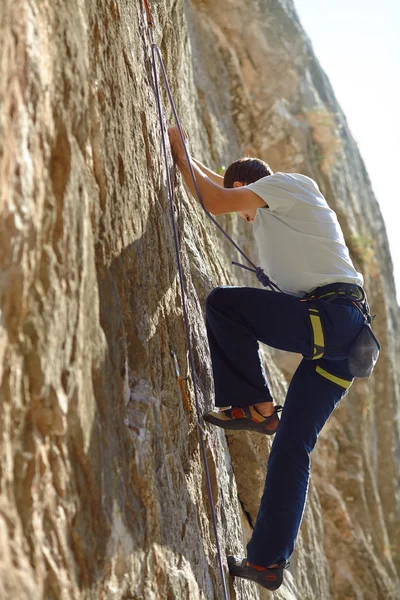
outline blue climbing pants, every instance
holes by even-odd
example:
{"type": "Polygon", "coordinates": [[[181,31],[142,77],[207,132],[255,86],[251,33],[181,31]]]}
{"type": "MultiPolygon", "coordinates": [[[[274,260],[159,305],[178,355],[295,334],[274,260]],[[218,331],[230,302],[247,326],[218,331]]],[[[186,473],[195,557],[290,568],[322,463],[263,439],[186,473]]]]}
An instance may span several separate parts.
{"type": "MultiPolygon", "coordinates": [[[[348,370],[347,357],[352,342],[362,328],[363,318],[359,310],[346,300],[338,299],[330,303],[320,300],[316,302],[323,324],[325,340],[325,353],[323,359],[313,360],[303,359],[296,371],[289,386],[278,430],[273,441],[268,463],[265,487],[252,537],[247,547],[247,558],[250,563],[266,567],[288,558],[292,554],[303,514],[307,493],[310,469],[310,456],[322,428],[332,412],[352,383],[352,377],[348,370]]],[[[275,348],[311,356],[312,352],[312,332],[307,302],[301,302],[298,297],[255,288],[237,287],[217,287],[208,295],[206,306],[206,324],[213,369],[216,406],[247,406],[272,399],[259,353],[259,341],[275,348]]]]}

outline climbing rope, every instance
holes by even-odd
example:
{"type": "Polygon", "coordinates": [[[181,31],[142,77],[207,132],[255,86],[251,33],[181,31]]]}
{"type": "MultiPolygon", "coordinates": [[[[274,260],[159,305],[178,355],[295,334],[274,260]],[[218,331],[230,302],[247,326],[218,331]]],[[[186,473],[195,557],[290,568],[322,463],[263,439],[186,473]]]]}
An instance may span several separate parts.
{"type": "MultiPolygon", "coordinates": [[[[147,21],[151,44],[152,52],[153,73],[155,70],[155,54],[157,55],[169,101],[184,150],[195,189],[197,197],[201,206],[208,217],[227,239],[251,266],[251,268],[234,261],[231,263],[252,272],[253,272],[264,287],[269,287],[274,290],[282,292],[278,285],[271,280],[261,267],[257,267],[211,214],[207,210],[204,205],[197,183],[193,170],[189,153],[186,144],[179,118],[172,95],[161,54],[160,50],[154,42],[152,29],[153,25],[150,8],[148,0],[144,0],[147,17],[147,21]]],[[[163,144],[165,143],[165,138],[162,120],[161,119],[160,124],[162,132],[163,144]]],[[[157,100],[161,102],[158,87],[158,80],[156,87],[157,100]]],[[[165,150],[164,157],[167,166],[167,156],[165,150]]],[[[168,174],[166,179],[170,180],[168,174]]]]}
{"type": "MultiPolygon", "coordinates": [[[[207,491],[215,539],[224,600],[229,600],[222,560],[221,552],[218,534],[216,514],[213,500],[210,476],[207,460],[203,426],[201,424],[201,417],[196,380],[188,314],[186,306],[186,299],[183,281],[183,274],[180,256],[176,221],[174,211],[173,193],[169,171],[165,133],[162,115],[162,106],[156,64],[156,54],[160,63],[165,83],[169,90],[168,83],[160,51],[154,42],[152,31],[152,19],[148,0],[144,0],[147,17],[147,21],[151,44],[152,54],[152,66],[155,88],[159,120],[161,131],[163,153],[166,171],[168,193],[173,227],[174,241],[177,259],[186,334],[189,353],[189,360],[194,390],[198,429],[203,463],[207,486],[207,491]]],[[[171,96],[169,92],[170,103],[173,105],[174,115],[176,115],[176,110],[171,96]]]]}
{"type": "Polygon", "coordinates": [[[192,377],[195,400],[197,420],[202,456],[207,485],[207,489],[213,527],[216,542],[217,554],[223,591],[224,600],[229,600],[226,584],[218,535],[216,515],[213,501],[210,477],[206,454],[206,450],[204,438],[204,432],[201,422],[202,417],[199,403],[190,330],[183,279],[183,272],[180,257],[177,227],[174,211],[174,201],[168,161],[165,131],[163,120],[162,104],[157,69],[157,59],[161,71],[171,108],[186,156],[197,197],[202,208],[213,223],[252,267],[248,267],[234,261],[231,263],[254,273],[258,279],[265,287],[269,287],[273,290],[281,291],[279,287],[266,275],[261,267],[257,267],[251,260],[207,210],[204,205],[193,170],[174,101],[172,95],[161,53],[153,38],[153,24],[151,12],[148,0],[143,0],[146,13],[149,36],[151,45],[152,67],[159,121],[161,131],[162,149],[166,172],[168,194],[173,227],[174,241],[178,267],[184,320],[188,346],[190,370],[192,377]]]}

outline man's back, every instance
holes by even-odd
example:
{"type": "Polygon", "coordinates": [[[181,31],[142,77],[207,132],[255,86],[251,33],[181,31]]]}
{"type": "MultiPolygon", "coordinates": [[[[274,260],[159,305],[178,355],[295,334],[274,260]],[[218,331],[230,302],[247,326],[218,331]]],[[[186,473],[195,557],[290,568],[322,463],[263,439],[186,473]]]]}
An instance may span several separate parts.
{"type": "Polygon", "coordinates": [[[258,208],[254,224],[254,233],[258,247],[261,265],[272,280],[277,282],[280,288],[287,293],[302,296],[317,287],[337,282],[347,282],[362,286],[363,278],[355,269],[350,258],[336,214],[330,208],[313,180],[301,174],[276,173],[250,184],[248,188],[259,196],[267,203],[268,207],[258,208]]]}

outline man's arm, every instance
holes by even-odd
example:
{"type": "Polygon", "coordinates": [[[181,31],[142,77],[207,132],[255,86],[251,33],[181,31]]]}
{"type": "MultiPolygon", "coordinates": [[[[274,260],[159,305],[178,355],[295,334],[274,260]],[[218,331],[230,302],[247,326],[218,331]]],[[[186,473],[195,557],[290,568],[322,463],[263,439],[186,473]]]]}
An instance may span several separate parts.
{"type": "MultiPolygon", "coordinates": [[[[190,158],[190,162],[203,203],[207,211],[214,215],[218,215],[266,206],[266,202],[256,194],[245,187],[233,188],[226,189],[215,183],[199,168],[194,160],[190,158]]],[[[198,200],[195,186],[190,172],[190,168],[180,138],[179,134],[176,128],[169,129],[169,134],[173,156],[187,187],[194,198],[198,200]]]]}
{"type": "Polygon", "coordinates": [[[224,177],[215,172],[208,168],[199,161],[196,159],[192,158],[192,159],[195,163],[205,175],[209,177],[213,182],[221,187],[224,187],[224,177]]]}

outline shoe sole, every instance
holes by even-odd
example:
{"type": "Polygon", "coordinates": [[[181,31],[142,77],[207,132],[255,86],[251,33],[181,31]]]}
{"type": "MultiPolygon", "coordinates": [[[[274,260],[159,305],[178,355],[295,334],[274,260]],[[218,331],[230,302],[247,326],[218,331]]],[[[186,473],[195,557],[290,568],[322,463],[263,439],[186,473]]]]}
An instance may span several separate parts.
{"type": "Polygon", "coordinates": [[[249,567],[244,567],[237,564],[234,557],[228,557],[228,565],[229,571],[232,576],[245,579],[257,584],[270,591],[275,591],[283,584],[283,573],[281,569],[268,569],[265,571],[257,571],[249,567]],[[267,579],[272,576],[276,578],[272,581],[267,579]],[[272,571],[278,571],[275,573],[272,571]]]}
{"type": "Polygon", "coordinates": [[[254,424],[248,419],[243,419],[221,420],[207,414],[203,416],[205,421],[212,424],[224,429],[229,430],[244,431],[244,430],[256,432],[265,435],[274,435],[278,429],[279,421],[277,427],[273,430],[266,429],[266,424],[262,422],[258,424],[254,424]]]}

